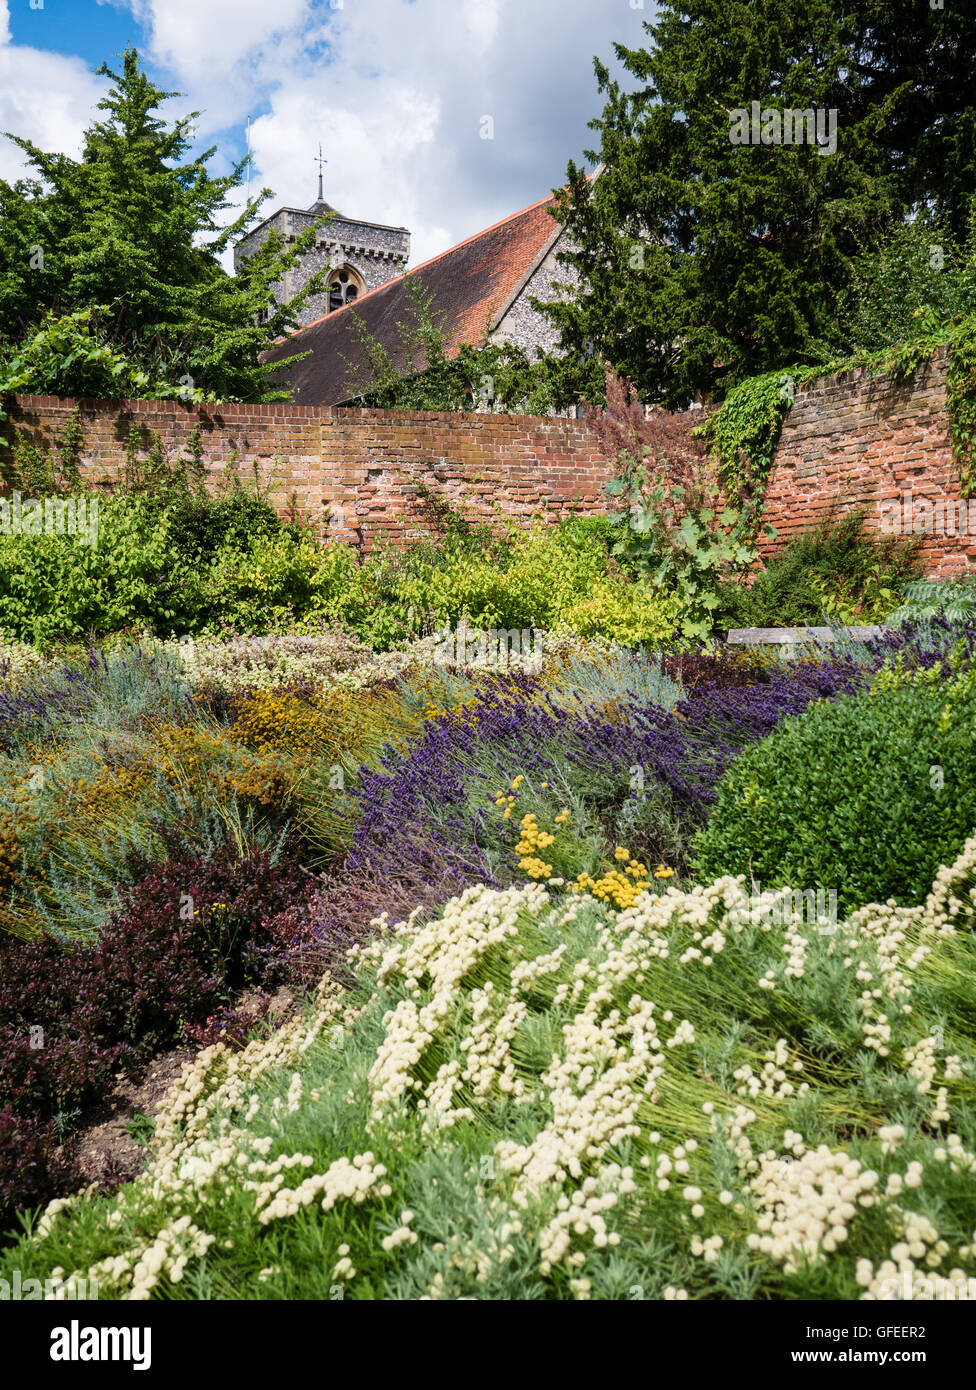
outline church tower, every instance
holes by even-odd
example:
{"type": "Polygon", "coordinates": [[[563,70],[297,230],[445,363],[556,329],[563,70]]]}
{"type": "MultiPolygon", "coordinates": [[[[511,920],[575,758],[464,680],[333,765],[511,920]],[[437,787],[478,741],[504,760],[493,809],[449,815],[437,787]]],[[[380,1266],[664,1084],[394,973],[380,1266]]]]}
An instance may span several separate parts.
{"type": "Polygon", "coordinates": [[[328,268],[326,291],[307,300],[298,317],[299,325],[304,326],[342,307],[399,275],[406,269],[410,247],[410,234],[407,229],[352,219],[340,213],[323,199],[321,166],[323,161],[320,146],[319,158],[318,197],[308,209],[283,207],[255,227],[234,246],[234,270],[257,251],[272,229],[278,231],[289,245],[325,212],[335,213],[334,219],[318,231],[315,245],[306,252],[299,263],[272,287],[277,304],[288,303],[318,271],[328,268]]]}

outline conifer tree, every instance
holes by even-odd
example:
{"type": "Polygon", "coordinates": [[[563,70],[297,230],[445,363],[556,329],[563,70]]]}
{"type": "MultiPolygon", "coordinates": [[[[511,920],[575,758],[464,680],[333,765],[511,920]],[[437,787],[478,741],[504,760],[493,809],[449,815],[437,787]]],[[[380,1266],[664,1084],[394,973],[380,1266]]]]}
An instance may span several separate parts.
{"type": "Polygon", "coordinates": [[[891,231],[922,210],[962,239],[976,179],[976,6],[972,0],[948,0],[943,9],[917,0],[664,0],[642,49],[614,45],[627,79],[618,81],[598,59],[594,68],[607,104],[591,126],[600,138],[587,157],[602,168],[595,179],[571,161],[565,190],[558,195],[558,215],[573,244],[563,255],[582,277],[580,294],[550,310],[569,355],[552,369],[567,383],[564,395],[594,374],[585,364],[601,356],[634,381],[644,400],[684,406],[696,395],[714,399],[748,375],[794,363],[827,361],[841,347],[834,315],[837,296],[851,282],[857,257],[881,247],[891,231]],[[753,101],[763,110],[811,110],[836,113],[836,142],[735,144],[736,111],[752,111],[753,101]]]}
{"type": "MultiPolygon", "coordinates": [[[[318,275],[285,308],[272,304],[272,285],[298,260],[330,213],[289,247],[273,232],[236,278],[225,273],[220,255],[254,223],[270,190],[264,188],[231,222],[221,220],[243,178],[246,158],[224,176],[212,176],[207,167],[216,146],[192,156],[194,112],[169,124],[159,113],[162,102],[177,94],[159,89],[141,67],[136,49],[127,48],[119,74],[104,65],[96,71],[114,83],[97,107],[101,115],[86,131],[80,160],[42,150],[26,136],[9,135],[25,154],[33,175],[11,185],[0,180],[0,360],[12,358],[49,319],[94,311],[81,317],[94,349],[109,346],[157,378],[175,381],[189,378],[196,390],[217,399],[255,401],[283,398],[283,392],[269,390],[258,353],[294,325],[302,302],[322,287],[318,275]]],[[[71,391],[70,363],[59,382],[60,390],[71,391]]]]}

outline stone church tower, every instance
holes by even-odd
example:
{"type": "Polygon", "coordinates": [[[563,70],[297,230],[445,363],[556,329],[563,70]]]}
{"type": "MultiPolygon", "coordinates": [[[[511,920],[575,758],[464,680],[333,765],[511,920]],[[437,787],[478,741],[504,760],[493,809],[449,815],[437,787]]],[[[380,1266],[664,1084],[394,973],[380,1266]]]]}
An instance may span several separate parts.
{"type": "Polygon", "coordinates": [[[308,210],[286,207],[280,209],[249,232],[234,246],[234,266],[237,271],[242,262],[255,253],[271,231],[276,229],[289,244],[325,212],[335,213],[332,221],[319,231],[315,245],[289,273],[273,287],[277,304],[287,303],[317,271],[329,267],[326,293],[310,297],[297,318],[301,326],[307,325],[400,275],[406,269],[410,247],[410,232],[406,229],[350,219],[338,212],[322,198],[322,177],[320,171],[318,197],[308,210]]]}

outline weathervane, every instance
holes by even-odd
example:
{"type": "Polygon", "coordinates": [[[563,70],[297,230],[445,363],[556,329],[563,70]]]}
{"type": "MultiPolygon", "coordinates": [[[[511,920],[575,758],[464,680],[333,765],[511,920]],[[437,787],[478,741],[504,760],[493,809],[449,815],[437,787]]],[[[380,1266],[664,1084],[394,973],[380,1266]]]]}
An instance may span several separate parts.
{"type": "Polygon", "coordinates": [[[323,185],[322,166],[329,161],[322,156],[322,147],[320,142],[318,155],[315,161],[319,164],[318,187],[318,201],[321,202],[324,200],[323,193],[323,185]]]}

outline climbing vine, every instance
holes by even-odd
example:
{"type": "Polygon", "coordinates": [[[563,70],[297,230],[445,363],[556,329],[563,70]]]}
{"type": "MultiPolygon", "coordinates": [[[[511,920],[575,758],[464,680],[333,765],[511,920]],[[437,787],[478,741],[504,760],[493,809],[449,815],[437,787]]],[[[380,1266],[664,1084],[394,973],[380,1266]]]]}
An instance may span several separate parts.
{"type": "Polygon", "coordinates": [[[721,481],[729,499],[750,500],[760,510],[772,462],[784,423],[799,387],[815,379],[857,368],[903,380],[917,372],[941,346],[946,348],[948,357],[946,409],[950,419],[953,456],[959,468],[961,494],[967,498],[976,492],[976,313],[946,327],[923,317],[919,335],[876,353],[862,353],[828,363],[790,367],[749,378],[732,389],[720,407],[695,431],[711,442],[721,481]]]}
{"type": "Polygon", "coordinates": [[[728,497],[761,505],[774,454],[786,416],[791,408],[798,387],[808,381],[838,368],[837,364],[795,367],[769,372],[747,379],[732,389],[719,409],[697,428],[697,432],[712,443],[720,479],[728,497]]]}
{"type": "Polygon", "coordinates": [[[976,491],[976,382],[976,314],[964,320],[953,330],[949,344],[949,366],[947,376],[947,409],[951,423],[953,454],[960,470],[961,495],[970,498],[976,491]]]}

